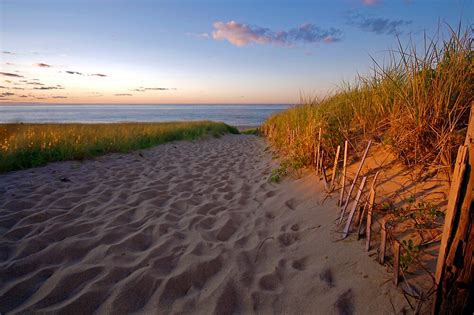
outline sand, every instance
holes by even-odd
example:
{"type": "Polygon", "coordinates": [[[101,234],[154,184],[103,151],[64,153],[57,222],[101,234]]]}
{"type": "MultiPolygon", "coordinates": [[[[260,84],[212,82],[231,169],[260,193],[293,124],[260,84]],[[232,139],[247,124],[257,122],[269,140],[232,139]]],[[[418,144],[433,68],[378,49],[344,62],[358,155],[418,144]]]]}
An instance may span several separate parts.
{"type": "Polygon", "coordinates": [[[60,162],[33,169],[0,174],[0,312],[30,312],[122,314],[134,312],[168,314],[190,313],[197,314],[386,314],[402,311],[406,303],[391,282],[391,274],[363,249],[365,244],[350,238],[342,242],[334,224],[340,212],[336,204],[337,194],[325,199],[324,186],[314,174],[304,174],[300,179],[289,178],[280,183],[269,183],[268,178],[275,161],[264,139],[255,136],[230,135],[220,138],[172,143],[128,154],[109,154],[92,160],[60,162]]]}

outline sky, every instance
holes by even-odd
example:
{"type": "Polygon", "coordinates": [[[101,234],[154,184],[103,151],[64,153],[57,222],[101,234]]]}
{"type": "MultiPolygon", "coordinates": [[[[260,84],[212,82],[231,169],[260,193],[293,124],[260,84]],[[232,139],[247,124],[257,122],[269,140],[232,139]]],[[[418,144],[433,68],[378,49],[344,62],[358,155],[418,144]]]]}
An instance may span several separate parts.
{"type": "Polygon", "coordinates": [[[325,1],[235,0],[173,0],[165,1],[137,0],[0,0],[0,103],[104,103],[125,104],[264,103],[291,104],[299,102],[300,97],[322,97],[334,92],[343,81],[350,82],[359,74],[368,73],[373,65],[372,58],[382,63],[386,62],[389,49],[397,49],[397,37],[403,43],[413,42],[422,48],[424,34],[435,35],[439,26],[473,25],[474,0],[329,0],[325,1]]]}

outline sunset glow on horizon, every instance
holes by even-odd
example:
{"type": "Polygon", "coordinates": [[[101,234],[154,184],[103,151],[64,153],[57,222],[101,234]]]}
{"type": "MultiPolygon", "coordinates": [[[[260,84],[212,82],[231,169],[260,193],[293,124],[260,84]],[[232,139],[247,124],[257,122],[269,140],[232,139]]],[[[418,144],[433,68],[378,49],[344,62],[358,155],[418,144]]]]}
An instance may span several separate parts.
{"type": "Polygon", "coordinates": [[[264,103],[288,104],[297,102],[301,96],[323,96],[335,90],[342,80],[351,82],[357,74],[369,72],[372,58],[383,63],[389,49],[397,49],[397,36],[403,42],[423,43],[424,32],[434,35],[439,23],[471,25],[472,1],[382,0],[298,1],[234,1],[223,3],[211,1],[117,1],[101,0],[55,1],[0,0],[1,33],[0,76],[0,104],[24,103],[93,104],[193,104],[232,103],[243,104],[264,103]]]}

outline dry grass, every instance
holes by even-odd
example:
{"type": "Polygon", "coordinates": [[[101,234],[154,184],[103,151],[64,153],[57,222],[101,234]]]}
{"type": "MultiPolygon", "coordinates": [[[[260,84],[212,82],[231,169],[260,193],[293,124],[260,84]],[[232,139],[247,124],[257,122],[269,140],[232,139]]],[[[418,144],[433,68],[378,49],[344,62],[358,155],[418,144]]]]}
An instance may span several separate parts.
{"type": "Polygon", "coordinates": [[[318,140],[318,131],[321,126],[323,132],[322,147],[327,152],[328,166],[335,153],[335,148],[346,139],[350,142],[352,148],[357,147],[361,140],[370,138],[381,142],[390,148],[396,156],[408,165],[435,165],[452,166],[458,146],[462,143],[468,121],[469,109],[474,99],[474,85],[472,39],[472,29],[468,29],[464,32],[455,31],[448,27],[449,36],[442,40],[440,35],[431,40],[426,39],[423,51],[419,51],[411,44],[405,47],[399,42],[399,50],[390,52],[390,62],[386,65],[379,65],[375,61],[372,73],[367,76],[359,76],[353,85],[344,84],[337,93],[323,100],[313,99],[303,100],[301,105],[270,117],[261,128],[263,132],[274,145],[286,154],[287,158],[308,165],[314,163],[314,153],[318,140]]]}
{"type": "Polygon", "coordinates": [[[77,159],[82,159],[110,152],[126,152],[176,140],[192,140],[208,135],[218,136],[227,133],[238,133],[238,130],[223,123],[201,121],[195,122],[144,123],[91,124],[0,124],[0,172],[39,166],[54,161],[77,159]]]}

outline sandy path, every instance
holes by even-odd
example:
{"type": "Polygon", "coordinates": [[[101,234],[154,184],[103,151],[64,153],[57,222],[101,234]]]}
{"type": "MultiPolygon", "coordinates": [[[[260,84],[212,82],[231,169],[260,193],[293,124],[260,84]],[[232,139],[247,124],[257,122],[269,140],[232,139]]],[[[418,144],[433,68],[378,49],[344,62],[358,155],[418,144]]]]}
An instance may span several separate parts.
{"type": "Polygon", "coordinates": [[[254,313],[382,314],[393,313],[389,295],[399,312],[402,299],[388,280],[391,276],[363,251],[363,243],[349,240],[341,242],[333,230],[338,211],[334,200],[327,200],[320,206],[322,185],[311,175],[277,184],[267,183],[273,161],[263,139],[252,136],[230,135],[222,138],[162,145],[139,153],[109,155],[82,162],[60,162],[39,168],[0,175],[0,312],[40,311],[66,313],[189,313],[211,314],[254,313]]]}

